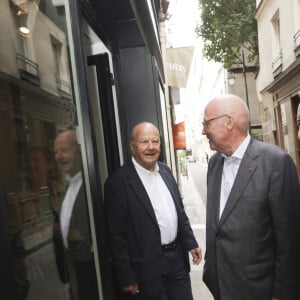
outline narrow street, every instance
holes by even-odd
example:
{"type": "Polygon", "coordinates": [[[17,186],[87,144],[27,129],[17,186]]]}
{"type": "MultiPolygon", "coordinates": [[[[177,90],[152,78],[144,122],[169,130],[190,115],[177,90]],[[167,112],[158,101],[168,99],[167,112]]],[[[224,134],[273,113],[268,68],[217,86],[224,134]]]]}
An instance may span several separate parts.
{"type": "MultiPolygon", "coordinates": [[[[184,205],[188,216],[200,247],[201,247],[204,255],[205,251],[205,236],[206,190],[206,180],[207,164],[198,163],[198,162],[196,163],[188,163],[187,170],[187,176],[181,176],[180,179],[184,205]]],[[[203,264],[203,259],[199,266],[194,266],[191,262],[191,275],[194,300],[213,300],[213,298],[202,280],[203,264]]]]}

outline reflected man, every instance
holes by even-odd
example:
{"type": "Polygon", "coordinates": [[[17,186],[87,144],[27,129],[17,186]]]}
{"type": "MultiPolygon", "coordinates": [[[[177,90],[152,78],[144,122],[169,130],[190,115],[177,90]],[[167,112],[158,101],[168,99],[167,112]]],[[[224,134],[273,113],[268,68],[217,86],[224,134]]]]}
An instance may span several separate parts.
{"type": "Polygon", "coordinates": [[[297,136],[299,141],[300,141],[300,105],[299,103],[297,110],[296,123],[297,121],[298,132],[297,136]]]}
{"type": "MultiPolygon", "coordinates": [[[[58,134],[54,143],[55,158],[59,166],[64,173],[68,186],[59,214],[60,234],[56,234],[61,237],[65,251],[66,263],[71,287],[72,299],[78,299],[83,300],[87,299],[91,300],[98,299],[96,275],[93,257],[91,236],[89,222],[87,204],[82,177],[80,148],[77,142],[75,130],[66,130],[58,134]]],[[[66,279],[65,265],[61,265],[61,259],[58,267],[64,280],[66,279]]]]}

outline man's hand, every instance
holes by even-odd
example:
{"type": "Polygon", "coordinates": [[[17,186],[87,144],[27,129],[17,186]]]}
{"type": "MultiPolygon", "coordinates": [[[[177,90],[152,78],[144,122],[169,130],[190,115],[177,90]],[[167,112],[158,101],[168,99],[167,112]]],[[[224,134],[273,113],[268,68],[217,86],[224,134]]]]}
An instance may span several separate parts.
{"type": "Polygon", "coordinates": [[[197,265],[201,262],[202,258],[202,250],[199,248],[195,248],[190,251],[193,259],[193,264],[197,265]]]}
{"type": "Polygon", "coordinates": [[[126,286],[122,288],[123,291],[130,294],[131,295],[135,295],[139,293],[138,285],[137,284],[133,284],[133,285],[126,286]]]}

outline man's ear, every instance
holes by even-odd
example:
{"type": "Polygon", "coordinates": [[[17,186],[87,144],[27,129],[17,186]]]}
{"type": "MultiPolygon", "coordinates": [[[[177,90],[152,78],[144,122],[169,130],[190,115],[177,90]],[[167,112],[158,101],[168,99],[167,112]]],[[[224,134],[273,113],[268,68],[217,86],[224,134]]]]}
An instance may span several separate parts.
{"type": "Polygon", "coordinates": [[[233,122],[234,122],[232,117],[230,116],[226,118],[226,120],[225,127],[229,130],[231,130],[233,127],[233,122]]]}
{"type": "Polygon", "coordinates": [[[133,142],[131,140],[130,144],[130,148],[132,155],[133,153],[133,142]]]}

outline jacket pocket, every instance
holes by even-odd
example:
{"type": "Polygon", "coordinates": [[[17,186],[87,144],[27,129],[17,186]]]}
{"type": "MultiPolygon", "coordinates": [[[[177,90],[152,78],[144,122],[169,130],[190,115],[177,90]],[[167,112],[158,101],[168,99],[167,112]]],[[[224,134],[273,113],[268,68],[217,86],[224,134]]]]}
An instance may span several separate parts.
{"type": "Polygon", "coordinates": [[[144,258],[130,258],[130,262],[133,263],[140,263],[144,261],[144,258]]]}
{"type": "Polygon", "coordinates": [[[257,280],[268,277],[271,275],[269,274],[273,274],[273,267],[274,267],[272,262],[264,262],[256,264],[247,266],[246,269],[247,278],[253,280],[253,279],[257,280]]]}

